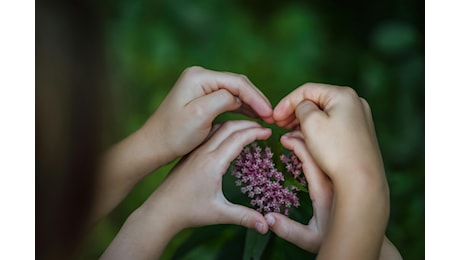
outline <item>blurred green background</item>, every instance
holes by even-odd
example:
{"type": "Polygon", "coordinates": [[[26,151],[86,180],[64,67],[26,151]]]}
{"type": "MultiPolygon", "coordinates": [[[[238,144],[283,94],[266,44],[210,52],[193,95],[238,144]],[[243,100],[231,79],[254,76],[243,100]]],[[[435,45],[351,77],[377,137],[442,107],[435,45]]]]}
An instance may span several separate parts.
{"type": "MultiPolygon", "coordinates": [[[[94,6],[102,12],[109,81],[115,103],[114,109],[115,121],[111,142],[116,142],[140,127],[155,110],[185,68],[196,64],[209,69],[245,74],[276,105],[281,98],[307,81],[352,86],[371,106],[391,190],[391,212],[387,235],[398,248],[405,259],[423,259],[425,250],[424,220],[424,2],[412,0],[400,1],[239,1],[185,1],[114,0],[101,2],[94,6]]],[[[163,259],[240,259],[243,253],[245,229],[231,224],[185,230],[176,236],[164,253],[163,259]]],[[[174,164],[160,169],[142,181],[112,214],[98,224],[90,236],[82,253],[82,258],[98,258],[110,243],[129,214],[147,198],[174,164]]],[[[313,257],[288,242],[272,236],[263,259],[296,259],[313,257]]],[[[224,190],[231,201],[242,199],[238,193],[233,191],[233,178],[225,176],[224,190]]],[[[305,207],[292,215],[306,224],[310,209],[305,207]]],[[[226,115],[225,120],[234,116],[226,115]]]]}

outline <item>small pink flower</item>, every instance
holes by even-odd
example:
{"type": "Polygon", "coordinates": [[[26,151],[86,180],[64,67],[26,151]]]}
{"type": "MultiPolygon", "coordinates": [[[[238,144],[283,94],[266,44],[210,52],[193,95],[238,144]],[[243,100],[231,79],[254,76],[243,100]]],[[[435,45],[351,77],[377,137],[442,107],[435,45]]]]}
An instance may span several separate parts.
{"type": "MultiPolygon", "coordinates": [[[[264,214],[271,212],[283,212],[287,216],[291,206],[298,207],[300,206],[299,200],[297,196],[299,189],[293,186],[288,188],[281,184],[285,179],[283,173],[276,169],[272,158],[274,154],[268,146],[264,150],[255,143],[249,147],[244,148],[242,153],[236,158],[231,172],[237,179],[235,183],[238,186],[243,186],[241,192],[248,195],[251,200],[251,206],[257,206],[258,211],[264,214]]],[[[282,155],[280,159],[286,166],[287,171],[292,174],[294,178],[298,180],[302,185],[306,186],[306,181],[302,171],[302,166],[300,160],[291,152],[289,156],[282,155]]]]}
{"type": "Polygon", "coordinates": [[[289,156],[289,157],[283,154],[280,158],[283,163],[285,164],[286,170],[292,174],[296,180],[297,180],[304,186],[306,186],[306,180],[302,170],[302,165],[300,161],[297,156],[293,153],[291,152],[289,156]]]}

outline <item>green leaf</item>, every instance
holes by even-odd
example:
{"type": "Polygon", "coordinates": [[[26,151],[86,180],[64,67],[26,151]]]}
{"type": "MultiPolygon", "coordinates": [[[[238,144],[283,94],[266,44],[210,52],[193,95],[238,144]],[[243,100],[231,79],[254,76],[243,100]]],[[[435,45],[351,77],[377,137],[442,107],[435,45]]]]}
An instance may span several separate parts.
{"type": "Polygon", "coordinates": [[[262,235],[255,231],[250,229],[248,229],[246,235],[245,245],[244,250],[243,260],[260,260],[271,236],[270,230],[267,234],[263,235],[262,235]]]}
{"type": "Polygon", "coordinates": [[[196,251],[198,247],[210,248],[217,247],[228,242],[231,238],[237,231],[237,227],[230,225],[215,225],[211,226],[207,226],[199,228],[194,228],[192,234],[177,248],[175,253],[172,259],[182,259],[186,258],[188,254],[193,254],[193,251],[196,251]]]}
{"type": "Polygon", "coordinates": [[[289,187],[294,186],[300,190],[300,191],[308,193],[308,189],[304,186],[298,181],[292,177],[286,177],[285,175],[285,180],[283,184],[284,187],[289,187]]]}

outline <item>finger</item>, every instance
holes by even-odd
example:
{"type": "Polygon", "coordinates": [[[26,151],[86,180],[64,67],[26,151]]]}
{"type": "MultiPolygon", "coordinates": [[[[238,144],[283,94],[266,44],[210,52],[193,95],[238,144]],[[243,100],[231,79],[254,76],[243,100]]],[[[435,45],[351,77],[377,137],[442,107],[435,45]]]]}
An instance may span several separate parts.
{"type": "Polygon", "coordinates": [[[323,121],[327,119],[327,115],[322,111],[311,101],[306,100],[299,103],[295,111],[296,117],[301,123],[301,129],[305,139],[308,142],[310,135],[312,129],[315,133],[322,133],[322,127],[324,127],[323,121]]]}
{"type": "Polygon", "coordinates": [[[286,148],[294,151],[294,152],[302,163],[302,168],[308,184],[308,190],[309,196],[312,202],[313,210],[313,216],[311,222],[312,228],[316,228],[319,234],[325,234],[327,230],[328,224],[332,209],[333,199],[333,188],[332,183],[328,176],[322,171],[306,147],[302,134],[298,131],[296,131],[283,136],[281,140],[282,145],[286,148]]]}
{"type": "Polygon", "coordinates": [[[295,114],[291,114],[290,116],[280,121],[276,121],[276,124],[280,127],[284,128],[288,128],[287,126],[291,125],[296,119],[295,114]]]}
{"type": "Polygon", "coordinates": [[[206,143],[218,130],[219,129],[222,127],[222,124],[216,124],[214,125],[213,125],[209,133],[205,139],[203,140],[202,144],[206,143]]]}
{"type": "Polygon", "coordinates": [[[203,125],[207,126],[211,125],[213,120],[220,114],[227,111],[232,111],[237,109],[241,106],[241,102],[238,98],[234,96],[229,92],[223,89],[221,89],[195,99],[190,102],[186,104],[186,108],[191,111],[191,114],[196,116],[197,120],[204,120],[203,125]]]}
{"type": "Polygon", "coordinates": [[[253,118],[259,118],[259,116],[251,107],[244,103],[242,103],[242,105],[236,110],[234,112],[240,113],[253,118]]]}
{"type": "Polygon", "coordinates": [[[226,139],[232,134],[237,131],[244,129],[253,128],[261,128],[260,124],[257,123],[252,121],[244,120],[235,120],[231,121],[228,121],[223,124],[214,134],[205,145],[204,143],[203,148],[209,151],[213,151],[226,139]]]}
{"type": "Polygon", "coordinates": [[[305,100],[310,100],[314,101],[320,99],[320,91],[315,89],[316,84],[312,83],[308,83],[299,87],[282,99],[274,109],[273,114],[275,121],[282,121],[284,120],[293,114],[295,114],[295,110],[298,104],[305,100]]]}
{"type": "Polygon", "coordinates": [[[216,123],[218,124],[214,124],[211,129],[209,134],[209,138],[210,137],[214,135],[214,133],[218,131],[222,125],[223,124],[216,123]]]}
{"type": "Polygon", "coordinates": [[[222,220],[223,223],[233,224],[242,226],[253,229],[257,231],[262,234],[265,234],[269,228],[263,215],[255,210],[240,205],[236,205],[231,203],[227,201],[224,205],[221,210],[222,220]]]}
{"type": "Polygon", "coordinates": [[[296,108],[301,102],[305,100],[309,100],[316,104],[320,109],[324,109],[328,104],[331,99],[337,94],[341,87],[331,85],[315,83],[306,83],[295,90],[282,99],[274,109],[273,112],[273,117],[275,121],[283,121],[291,115],[295,113],[296,108]]]}
{"type": "Polygon", "coordinates": [[[321,212],[324,210],[328,211],[332,205],[332,183],[328,177],[320,168],[308,150],[303,139],[303,137],[298,130],[287,135],[282,136],[281,141],[282,145],[287,149],[292,150],[302,163],[302,168],[308,184],[309,195],[313,203],[318,206],[318,208],[321,212]]]}
{"type": "Polygon", "coordinates": [[[369,130],[371,133],[374,140],[375,145],[378,147],[378,140],[374,124],[372,116],[372,112],[370,106],[367,101],[363,98],[360,98],[361,102],[365,114],[367,125],[368,123],[369,130]]]}
{"type": "Polygon", "coordinates": [[[374,126],[373,122],[371,109],[369,104],[368,103],[364,98],[360,98],[361,102],[366,118],[367,123],[371,131],[374,131],[374,126]]]}
{"type": "Polygon", "coordinates": [[[268,123],[272,122],[272,107],[269,101],[262,93],[262,92],[253,85],[246,76],[225,72],[220,72],[208,70],[198,67],[188,68],[186,74],[188,74],[192,77],[196,77],[195,82],[199,82],[202,89],[206,95],[220,89],[224,89],[228,91],[233,95],[239,98],[244,103],[248,105],[263,119],[268,123]]]}
{"type": "MultiPolygon", "coordinates": [[[[289,132],[283,135],[282,137],[297,138],[303,141],[304,139],[303,135],[301,131],[297,129],[298,130],[295,130],[291,132],[289,132]]],[[[294,149],[290,149],[289,148],[287,149],[292,150],[294,149]]]]}
{"type": "Polygon", "coordinates": [[[319,247],[320,240],[316,231],[309,227],[300,223],[290,219],[282,214],[276,213],[268,213],[265,218],[271,230],[280,237],[296,245],[305,250],[315,253],[318,251],[319,247]]]}
{"type": "Polygon", "coordinates": [[[290,123],[285,126],[286,129],[292,129],[297,127],[297,125],[298,127],[300,123],[298,119],[296,117],[295,119],[290,122],[290,123]]]}
{"type": "Polygon", "coordinates": [[[222,173],[224,174],[226,169],[229,167],[231,161],[233,161],[241,152],[245,146],[257,140],[264,140],[268,138],[271,134],[271,129],[258,127],[249,128],[237,131],[234,132],[223,141],[214,151],[216,158],[220,158],[220,163],[221,169],[223,169],[222,173]]]}
{"type": "Polygon", "coordinates": [[[296,118],[302,121],[303,121],[311,115],[313,114],[324,115],[326,115],[324,113],[316,104],[311,101],[307,100],[306,100],[299,103],[296,108],[295,111],[296,118]]]}

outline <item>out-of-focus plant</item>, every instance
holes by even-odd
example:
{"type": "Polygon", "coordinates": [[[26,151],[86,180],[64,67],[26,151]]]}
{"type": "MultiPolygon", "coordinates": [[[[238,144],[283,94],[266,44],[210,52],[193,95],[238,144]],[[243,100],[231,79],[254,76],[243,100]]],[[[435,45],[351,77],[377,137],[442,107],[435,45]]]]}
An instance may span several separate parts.
{"type": "MultiPolygon", "coordinates": [[[[116,103],[114,114],[116,121],[114,143],[139,127],[161,102],[184,68],[193,65],[200,65],[212,69],[245,74],[268,98],[274,106],[284,96],[305,82],[318,82],[351,86],[371,104],[377,134],[384,161],[391,192],[391,212],[387,235],[398,248],[405,259],[424,259],[424,12],[424,2],[415,0],[401,1],[357,1],[353,3],[341,1],[227,1],[220,0],[177,1],[118,0],[102,2],[101,8],[106,15],[104,23],[111,89],[116,103]]],[[[176,236],[165,250],[163,259],[243,259],[247,230],[231,224],[185,230],[176,236]]],[[[130,213],[144,201],[159,184],[172,166],[168,165],[143,180],[113,213],[97,225],[83,254],[85,259],[96,259],[105,249],[130,213]]],[[[314,255],[309,254],[288,242],[273,235],[268,235],[266,248],[262,253],[264,259],[314,259],[314,255]]],[[[224,193],[230,201],[251,205],[247,197],[235,187],[235,178],[228,172],[224,177],[224,193]]],[[[289,217],[302,222],[311,212],[307,193],[301,191],[298,195],[301,206],[291,208],[289,217]]],[[[233,114],[223,114],[217,122],[240,118],[233,114]]],[[[280,154],[275,133],[274,142],[268,144],[276,154],[280,154]]],[[[274,157],[275,165],[282,165],[278,158],[274,157]]]]}

